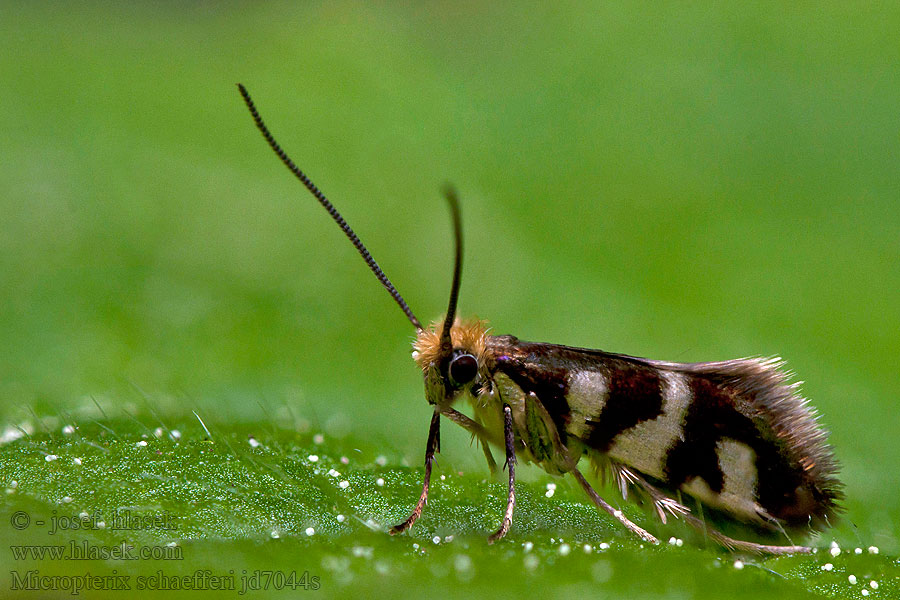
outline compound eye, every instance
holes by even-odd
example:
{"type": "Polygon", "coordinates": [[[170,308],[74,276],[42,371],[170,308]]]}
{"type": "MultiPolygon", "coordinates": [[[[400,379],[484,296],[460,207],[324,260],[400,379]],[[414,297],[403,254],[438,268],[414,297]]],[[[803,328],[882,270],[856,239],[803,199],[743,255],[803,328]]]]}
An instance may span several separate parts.
{"type": "Polygon", "coordinates": [[[470,354],[462,354],[452,359],[449,367],[449,375],[454,384],[461,386],[470,382],[477,376],[478,365],[476,358],[470,354]]]}

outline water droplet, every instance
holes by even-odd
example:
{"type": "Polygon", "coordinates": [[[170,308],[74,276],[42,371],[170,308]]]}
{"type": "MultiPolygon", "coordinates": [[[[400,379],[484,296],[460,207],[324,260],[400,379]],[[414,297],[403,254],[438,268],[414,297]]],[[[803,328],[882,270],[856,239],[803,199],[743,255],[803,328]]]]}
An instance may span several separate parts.
{"type": "Polygon", "coordinates": [[[471,558],[467,555],[463,554],[459,554],[454,559],[454,567],[456,571],[461,573],[471,571],[473,564],[471,558]]]}
{"type": "Polygon", "coordinates": [[[592,579],[598,583],[607,583],[612,577],[613,569],[607,560],[600,560],[592,565],[591,570],[592,579]]]}
{"type": "Polygon", "coordinates": [[[389,573],[390,569],[389,564],[385,561],[376,561],[374,566],[376,572],[380,575],[385,575],[389,573]]]}

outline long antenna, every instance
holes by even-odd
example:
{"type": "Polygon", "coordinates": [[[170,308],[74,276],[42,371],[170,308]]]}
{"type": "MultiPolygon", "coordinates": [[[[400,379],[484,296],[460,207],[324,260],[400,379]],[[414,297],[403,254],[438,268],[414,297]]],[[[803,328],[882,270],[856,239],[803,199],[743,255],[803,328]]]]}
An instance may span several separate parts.
{"type": "Polygon", "coordinates": [[[447,311],[441,334],[441,354],[448,357],[452,351],[451,328],[454,323],[460,285],[463,250],[463,244],[461,220],[458,196],[454,186],[446,184],[443,191],[450,207],[454,228],[456,253],[454,271],[449,302],[447,311]]]}
{"type": "MultiPolygon", "coordinates": [[[[354,245],[371,270],[391,295],[417,330],[423,330],[422,326],[406,302],[373,258],[365,246],[336,209],[326,197],[310,179],[296,165],[281,148],[267,128],[256,108],[247,90],[242,84],[238,83],[238,88],[258,128],[269,145],[279,158],[315,197],[331,216],[354,245]]],[[[455,307],[455,298],[452,303],[455,307]]]]}

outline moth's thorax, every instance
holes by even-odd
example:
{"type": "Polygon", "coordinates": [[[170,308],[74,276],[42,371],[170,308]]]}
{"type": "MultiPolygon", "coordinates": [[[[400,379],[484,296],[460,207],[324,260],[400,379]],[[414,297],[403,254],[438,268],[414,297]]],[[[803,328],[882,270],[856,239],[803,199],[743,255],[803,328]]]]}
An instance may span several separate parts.
{"type": "MultiPolygon", "coordinates": [[[[476,319],[463,321],[457,318],[451,329],[451,339],[454,350],[461,350],[472,355],[477,359],[479,367],[483,366],[484,361],[488,328],[486,322],[476,319]]],[[[443,319],[433,322],[427,327],[419,331],[413,346],[413,358],[424,372],[431,366],[436,366],[441,356],[441,332],[443,325],[443,319]]]]}

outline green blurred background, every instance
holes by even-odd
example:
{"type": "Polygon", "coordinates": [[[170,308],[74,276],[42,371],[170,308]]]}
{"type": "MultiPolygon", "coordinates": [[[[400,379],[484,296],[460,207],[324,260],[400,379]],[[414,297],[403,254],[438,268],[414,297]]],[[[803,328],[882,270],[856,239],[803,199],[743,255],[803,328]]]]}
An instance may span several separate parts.
{"type": "MultiPolygon", "coordinates": [[[[900,457],[896,411],[900,346],[900,43],[900,9],[838,3],[596,4],[438,3],[271,3],[87,4],[4,3],[0,9],[0,215],[0,421],[19,424],[39,415],[73,412],[93,404],[152,407],[163,416],[193,409],[222,423],[259,422],[264,406],[287,406],[326,434],[381,443],[419,463],[429,418],[419,374],[409,355],[413,330],[328,217],[265,147],[233,85],[246,84],[278,140],[336,204],[423,321],[441,316],[448,293],[452,255],[449,217],[439,191],[443,181],[455,182],[463,198],[466,256],[460,310],[489,320],[497,333],[670,360],[699,361],[776,354],[786,357],[829,429],[847,488],[846,519],[839,536],[896,553],[900,534],[900,457]]],[[[482,460],[463,435],[447,429],[445,449],[457,464],[476,465],[482,460]]]]}

